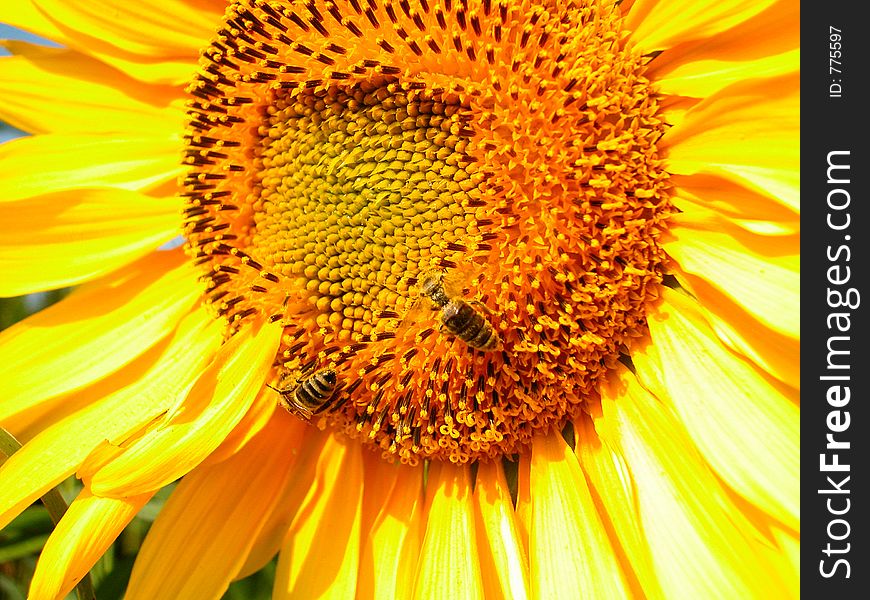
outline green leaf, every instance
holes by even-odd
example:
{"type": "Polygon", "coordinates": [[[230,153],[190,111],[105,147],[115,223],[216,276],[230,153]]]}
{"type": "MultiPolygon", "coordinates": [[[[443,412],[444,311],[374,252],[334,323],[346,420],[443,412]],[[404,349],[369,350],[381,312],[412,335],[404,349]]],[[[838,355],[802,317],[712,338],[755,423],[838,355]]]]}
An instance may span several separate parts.
{"type": "Polygon", "coordinates": [[[44,534],[28,538],[8,544],[4,543],[0,548],[0,563],[4,563],[38,553],[41,549],[50,535],[44,534]]]}
{"type": "Polygon", "coordinates": [[[25,592],[19,588],[13,580],[0,572],[0,598],[11,600],[25,600],[25,592]]]}
{"type": "Polygon", "coordinates": [[[37,505],[33,505],[25,510],[0,532],[0,546],[21,541],[35,535],[50,533],[53,527],[53,523],[47,511],[43,506],[37,505]]]}
{"type": "Polygon", "coordinates": [[[101,600],[121,600],[125,592],[136,557],[135,555],[116,558],[113,562],[111,570],[102,577],[98,583],[97,588],[97,597],[101,600]]]}

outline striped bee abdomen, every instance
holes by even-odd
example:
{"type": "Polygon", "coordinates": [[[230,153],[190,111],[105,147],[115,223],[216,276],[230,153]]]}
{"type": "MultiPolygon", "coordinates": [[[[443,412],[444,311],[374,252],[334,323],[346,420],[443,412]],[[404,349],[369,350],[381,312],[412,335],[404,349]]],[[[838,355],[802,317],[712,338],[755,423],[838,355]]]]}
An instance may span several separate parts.
{"type": "Polygon", "coordinates": [[[336,409],[340,404],[335,404],[334,399],[337,383],[337,375],[333,369],[322,369],[298,381],[296,385],[285,390],[278,390],[282,398],[281,403],[288,411],[308,421],[315,415],[330,409],[336,409]]]}
{"type": "Polygon", "coordinates": [[[495,330],[484,315],[473,308],[469,303],[459,299],[453,299],[442,307],[442,321],[447,329],[454,335],[473,348],[484,351],[490,351],[500,348],[500,340],[495,330]]]}

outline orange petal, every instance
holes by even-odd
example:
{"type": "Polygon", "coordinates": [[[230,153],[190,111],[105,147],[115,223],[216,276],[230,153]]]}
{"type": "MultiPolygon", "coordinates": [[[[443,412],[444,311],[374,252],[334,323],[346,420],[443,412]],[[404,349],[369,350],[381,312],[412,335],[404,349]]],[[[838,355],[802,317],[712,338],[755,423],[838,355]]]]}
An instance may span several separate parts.
{"type": "Polygon", "coordinates": [[[0,528],[49,489],[55,486],[75,471],[93,449],[106,440],[115,445],[165,412],[185,395],[220,340],[220,325],[203,311],[196,311],[184,320],[160,359],[140,380],[63,419],[39,434],[26,444],[0,467],[0,528]]]}
{"type": "Polygon", "coordinates": [[[516,517],[502,467],[498,460],[481,463],[478,469],[474,494],[476,505],[477,528],[484,588],[486,598],[521,599],[529,597],[529,563],[525,547],[519,533],[516,517]]]}
{"type": "MultiPolygon", "coordinates": [[[[397,468],[396,481],[364,540],[364,547],[360,565],[357,594],[358,599],[391,598],[400,598],[408,593],[414,583],[414,567],[417,563],[422,538],[423,488],[423,468],[403,467],[397,468]]],[[[368,500],[371,486],[367,477],[364,502],[368,500]]]]}
{"type": "Polygon", "coordinates": [[[197,468],[185,476],[172,493],[149,532],[137,558],[125,598],[132,600],[139,598],[220,598],[242,565],[293,472],[293,451],[298,444],[304,424],[288,415],[279,413],[247,446],[222,462],[197,468]]]}
{"type": "Polygon", "coordinates": [[[93,566],[154,493],[150,493],[119,499],[95,497],[85,488],[72,503],[42,549],[29,589],[29,597],[41,599],[60,599],[65,597],[93,566]]]}
{"type": "Polygon", "coordinates": [[[324,597],[351,598],[355,596],[360,550],[360,525],[363,484],[363,466],[360,445],[356,443],[331,437],[324,447],[317,465],[317,475],[291,527],[279,558],[273,595],[274,599],[324,597]]]}
{"type": "Polygon", "coordinates": [[[519,535],[522,540],[528,557],[529,545],[529,533],[531,529],[532,513],[532,501],[530,485],[530,474],[531,462],[528,454],[521,454],[518,462],[516,515],[519,535]]]}
{"type": "Polygon", "coordinates": [[[417,599],[462,599],[484,598],[483,580],[479,563],[475,529],[474,513],[469,476],[467,468],[445,463],[430,463],[427,487],[432,490],[425,535],[420,552],[413,597],[417,599]]]}
{"type": "Polygon", "coordinates": [[[116,187],[132,191],[142,191],[178,177],[182,169],[179,154],[181,143],[177,135],[155,135],[131,133],[116,136],[78,134],[57,134],[22,137],[0,145],[0,179],[3,191],[0,202],[16,201],[32,196],[78,188],[116,187]]]}
{"type": "Polygon", "coordinates": [[[15,56],[0,57],[0,119],[29,133],[67,133],[164,132],[168,134],[178,131],[183,121],[180,89],[168,86],[148,85],[134,80],[104,63],[69,49],[43,47],[26,42],[2,42],[15,56]]]}
{"type": "Polygon", "coordinates": [[[107,496],[126,496],[160,488],[181,477],[203,461],[228,435],[247,411],[270,371],[283,328],[276,324],[266,324],[255,334],[248,328],[238,333],[221,347],[214,361],[202,374],[185,401],[175,406],[162,423],[127,445],[123,451],[103,466],[98,466],[98,460],[89,460],[80,472],[95,494],[107,496]]]}
{"type": "Polygon", "coordinates": [[[4,399],[0,407],[0,423],[53,397],[79,389],[121,368],[171,333],[184,314],[190,310],[201,294],[195,271],[184,262],[185,258],[180,251],[153,253],[122,270],[77,289],[70,297],[16,324],[0,334],[0,378],[4,383],[4,399]]]}
{"type": "Polygon", "coordinates": [[[322,453],[324,444],[332,437],[312,427],[304,427],[298,447],[293,453],[293,462],[287,466],[291,476],[281,494],[280,498],[270,514],[265,515],[265,523],[259,536],[254,541],[244,564],[235,577],[240,579],[252,574],[264,567],[277,553],[281,547],[292,523],[314,482],[318,460],[322,453]]]}
{"type": "Polygon", "coordinates": [[[0,269],[4,274],[0,289],[0,295],[15,296],[77,284],[113,271],[145,255],[179,234],[182,222],[179,199],[160,200],[119,189],[96,189],[53,193],[17,202],[0,202],[0,269]]]}
{"type": "Polygon", "coordinates": [[[685,430],[662,402],[645,391],[630,372],[621,367],[615,376],[601,387],[603,417],[595,418],[595,429],[606,444],[622,457],[629,468],[639,520],[649,546],[658,578],[666,598],[782,598],[783,588],[754,540],[756,531],[729,499],[724,489],[699,455],[685,430]]]}
{"type": "Polygon", "coordinates": [[[663,295],[664,302],[648,320],[652,342],[648,348],[631,352],[639,378],[645,386],[671,405],[685,424],[695,443],[709,463],[728,484],[758,507],[794,529],[799,528],[799,409],[775,386],[749,364],[724,348],[705,322],[694,301],[681,293],[665,289],[663,295]]]}
{"type": "Polygon", "coordinates": [[[559,433],[553,431],[548,435],[536,435],[532,447],[530,486],[531,493],[530,566],[532,598],[544,599],[555,598],[628,598],[629,594],[625,578],[575,455],[559,433]]]}
{"type": "Polygon", "coordinates": [[[371,529],[393,491],[402,469],[400,465],[386,462],[375,452],[364,452],[363,457],[365,486],[362,503],[361,530],[363,537],[371,529]]]}

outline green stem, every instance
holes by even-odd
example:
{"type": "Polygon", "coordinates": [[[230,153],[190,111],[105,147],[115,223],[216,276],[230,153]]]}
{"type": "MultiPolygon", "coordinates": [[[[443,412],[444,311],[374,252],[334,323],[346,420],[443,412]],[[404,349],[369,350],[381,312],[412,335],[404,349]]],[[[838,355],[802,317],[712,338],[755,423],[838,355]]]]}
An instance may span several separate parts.
{"type": "MultiPolygon", "coordinates": [[[[53,488],[44,495],[41,499],[50,517],[56,526],[66,511],[68,506],[57,488],[53,488]]],[[[18,440],[4,428],[0,427],[0,452],[3,456],[2,462],[23,447],[18,440]]],[[[95,600],[95,593],[90,576],[87,572],[75,588],[78,600],[95,600]]]]}

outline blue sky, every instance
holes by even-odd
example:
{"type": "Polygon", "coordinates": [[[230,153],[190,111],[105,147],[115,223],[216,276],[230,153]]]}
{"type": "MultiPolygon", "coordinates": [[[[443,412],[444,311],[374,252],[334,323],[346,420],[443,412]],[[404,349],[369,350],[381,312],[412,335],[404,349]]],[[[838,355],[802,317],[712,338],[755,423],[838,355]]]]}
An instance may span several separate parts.
{"type": "MultiPolygon", "coordinates": [[[[0,22],[0,39],[4,39],[23,40],[32,42],[45,44],[50,43],[43,39],[36,36],[0,22]]],[[[6,55],[9,53],[4,48],[0,48],[0,55],[6,55]]]]}

